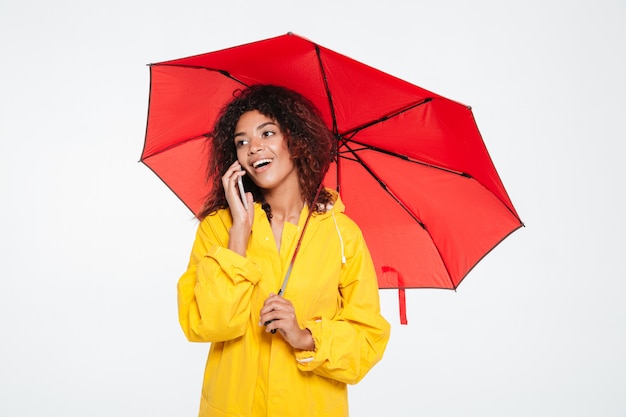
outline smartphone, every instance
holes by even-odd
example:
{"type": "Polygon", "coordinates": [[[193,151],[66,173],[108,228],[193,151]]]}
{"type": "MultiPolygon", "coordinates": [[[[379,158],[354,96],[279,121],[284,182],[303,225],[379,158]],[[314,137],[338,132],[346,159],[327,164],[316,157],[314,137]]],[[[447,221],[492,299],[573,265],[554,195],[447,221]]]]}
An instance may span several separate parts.
{"type": "Polygon", "coordinates": [[[244,207],[247,211],[248,207],[247,198],[246,199],[245,191],[243,185],[242,177],[240,175],[237,180],[240,194],[244,207]]]}

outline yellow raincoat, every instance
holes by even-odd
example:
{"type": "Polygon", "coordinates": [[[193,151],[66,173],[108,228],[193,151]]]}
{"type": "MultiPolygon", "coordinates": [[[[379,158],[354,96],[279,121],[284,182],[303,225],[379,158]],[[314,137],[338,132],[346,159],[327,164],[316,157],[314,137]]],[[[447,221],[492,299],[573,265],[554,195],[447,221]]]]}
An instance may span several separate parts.
{"type": "Polygon", "coordinates": [[[227,248],[232,221],[229,210],[222,210],[205,218],[199,225],[188,268],[178,282],[179,321],[188,340],[195,342],[212,342],[205,372],[199,415],[225,417],[259,417],[348,416],[347,384],[356,384],[381,359],[389,338],[390,325],[380,314],[378,287],[374,268],[367,246],[357,225],[343,213],[344,206],[337,195],[337,202],[324,213],[311,216],[284,295],[293,304],[301,327],[311,330],[316,351],[303,351],[292,348],[280,335],[265,332],[265,327],[259,325],[260,310],[269,293],[278,293],[308,213],[307,206],[302,210],[298,226],[285,221],[279,254],[267,216],[259,204],[255,203],[253,227],[245,258],[227,248]]]}

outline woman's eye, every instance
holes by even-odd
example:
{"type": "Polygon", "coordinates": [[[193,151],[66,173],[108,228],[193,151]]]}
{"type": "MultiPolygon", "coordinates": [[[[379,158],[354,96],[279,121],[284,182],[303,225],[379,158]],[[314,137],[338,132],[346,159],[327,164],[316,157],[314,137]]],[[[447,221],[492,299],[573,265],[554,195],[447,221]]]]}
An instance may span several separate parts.
{"type": "Polygon", "coordinates": [[[239,140],[235,142],[236,149],[246,145],[249,142],[246,140],[239,140]]]}
{"type": "Polygon", "coordinates": [[[269,137],[274,135],[276,133],[273,131],[269,130],[262,132],[262,137],[269,137]]]}

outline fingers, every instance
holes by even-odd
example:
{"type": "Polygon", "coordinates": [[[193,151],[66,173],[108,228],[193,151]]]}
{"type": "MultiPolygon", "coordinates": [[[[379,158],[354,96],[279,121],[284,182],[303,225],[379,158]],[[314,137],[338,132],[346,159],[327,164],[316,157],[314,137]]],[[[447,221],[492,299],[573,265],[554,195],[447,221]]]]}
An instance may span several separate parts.
{"type": "Polygon", "coordinates": [[[235,161],[227,170],[222,177],[222,183],[226,192],[228,197],[229,192],[237,191],[237,182],[238,178],[242,177],[246,172],[242,168],[238,161],[235,161]]]}
{"type": "MultiPolygon", "coordinates": [[[[245,207],[241,198],[237,180],[245,174],[238,161],[235,161],[226,171],[222,177],[222,184],[224,189],[225,195],[233,220],[233,224],[229,231],[229,235],[228,248],[245,257],[254,219],[254,206],[250,199],[248,199],[248,208],[245,207]]],[[[245,195],[247,198],[252,196],[245,195]]]]}
{"type": "Polygon", "coordinates": [[[253,205],[250,201],[251,193],[246,193],[243,197],[242,195],[237,181],[247,173],[243,170],[239,162],[235,161],[226,171],[222,177],[222,183],[227,201],[233,213],[243,217],[253,205]]]}
{"type": "Polygon", "coordinates": [[[261,310],[261,315],[266,314],[273,311],[278,311],[288,309],[290,308],[293,309],[292,303],[288,300],[280,296],[273,293],[271,293],[265,301],[263,306],[261,310]]]}
{"type": "Polygon", "coordinates": [[[261,320],[259,325],[264,325],[266,332],[274,334],[277,330],[285,341],[295,348],[306,350],[315,350],[315,344],[312,334],[308,329],[300,328],[293,305],[289,300],[271,293],[266,300],[261,311],[261,320]]]}
{"type": "Polygon", "coordinates": [[[281,333],[291,330],[294,326],[297,327],[297,321],[294,308],[291,302],[284,298],[274,294],[271,294],[266,300],[263,307],[260,312],[260,320],[259,325],[263,325],[266,326],[266,331],[274,333],[276,329],[281,330],[281,333]]]}

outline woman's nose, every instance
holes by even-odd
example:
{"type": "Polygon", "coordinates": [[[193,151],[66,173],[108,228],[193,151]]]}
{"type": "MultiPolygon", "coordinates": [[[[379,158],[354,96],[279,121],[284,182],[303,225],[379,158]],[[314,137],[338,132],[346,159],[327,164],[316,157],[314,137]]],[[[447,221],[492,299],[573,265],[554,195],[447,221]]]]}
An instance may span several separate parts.
{"type": "Polygon", "coordinates": [[[261,139],[259,138],[254,137],[250,139],[249,153],[253,154],[258,152],[263,149],[263,145],[261,139]]]}

